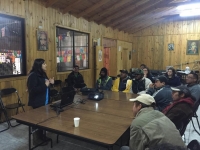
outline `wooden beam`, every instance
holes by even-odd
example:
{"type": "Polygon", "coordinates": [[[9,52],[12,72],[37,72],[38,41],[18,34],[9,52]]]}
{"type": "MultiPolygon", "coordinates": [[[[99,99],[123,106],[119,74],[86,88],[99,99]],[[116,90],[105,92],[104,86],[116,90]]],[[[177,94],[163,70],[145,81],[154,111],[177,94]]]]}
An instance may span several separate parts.
{"type": "Polygon", "coordinates": [[[136,2],[139,0],[133,0],[132,5],[129,6],[125,8],[122,8],[121,11],[117,10],[115,12],[108,16],[104,18],[97,22],[100,24],[104,24],[108,22],[111,22],[109,21],[120,16],[130,11],[132,11],[137,7],[136,2]]]}
{"type": "Polygon", "coordinates": [[[92,6],[82,11],[78,14],[75,16],[78,18],[84,16],[93,11],[96,9],[97,9],[109,1],[110,0],[100,0],[92,6]]]}
{"type": "Polygon", "coordinates": [[[120,28],[120,30],[126,30],[124,31],[129,30],[136,28],[137,26],[141,26],[141,24],[145,24],[147,21],[147,23],[151,23],[152,20],[163,18],[166,19],[162,16],[167,15],[176,11],[173,7],[173,11],[172,9],[171,11],[172,8],[168,8],[168,10],[163,10],[162,12],[158,12],[154,15],[155,14],[151,14],[147,15],[139,20],[137,20],[133,22],[131,22],[131,24],[124,27],[125,28],[120,28]]]}
{"type": "Polygon", "coordinates": [[[161,17],[160,18],[163,16],[171,14],[172,15],[177,14],[177,12],[175,8],[168,8],[167,10],[165,9],[166,10],[161,10],[150,13],[149,12],[146,16],[146,14],[142,16],[140,16],[133,20],[128,21],[128,23],[124,23],[126,24],[120,27],[118,27],[119,30],[123,30],[128,28],[132,25],[138,22],[145,22],[143,21],[148,19],[149,18],[161,17]]]}
{"type": "Polygon", "coordinates": [[[160,19],[156,19],[148,24],[140,27],[128,32],[128,33],[132,33],[132,34],[137,32],[141,30],[151,26],[155,24],[164,20],[166,19],[162,18],[158,18],[160,19]]]}
{"type": "Polygon", "coordinates": [[[81,0],[76,0],[75,2],[70,4],[66,7],[64,7],[66,8],[62,10],[62,12],[63,14],[67,13],[73,9],[73,7],[74,7],[79,4],[79,2],[83,1],[81,0]]]}
{"type": "Polygon", "coordinates": [[[60,0],[47,0],[46,5],[45,3],[46,8],[50,7],[58,1],[60,0]]]}
{"type": "Polygon", "coordinates": [[[151,5],[152,1],[150,1],[138,8],[137,8],[135,12],[133,13],[130,12],[115,20],[111,20],[113,21],[107,24],[105,24],[114,28],[116,28],[124,24],[122,23],[125,22],[126,22],[133,19],[138,16],[145,13],[145,14],[149,14],[148,13],[153,11],[157,8],[164,7],[170,2],[174,0],[162,0],[161,1],[157,1],[157,2],[152,4],[151,5]]]}
{"type": "Polygon", "coordinates": [[[113,5],[105,10],[102,11],[92,16],[87,20],[89,21],[97,20],[99,19],[95,19],[103,16],[106,14],[108,14],[108,13],[118,9],[119,8],[126,4],[131,2],[133,0],[120,0],[122,1],[118,1],[113,5]]]}

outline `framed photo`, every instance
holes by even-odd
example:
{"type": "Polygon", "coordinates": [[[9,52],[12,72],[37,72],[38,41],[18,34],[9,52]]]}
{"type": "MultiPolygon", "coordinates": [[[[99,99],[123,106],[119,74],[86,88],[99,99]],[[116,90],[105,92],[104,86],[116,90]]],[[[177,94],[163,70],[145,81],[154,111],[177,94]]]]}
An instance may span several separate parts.
{"type": "Polygon", "coordinates": [[[42,50],[43,51],[48,50],[48,36],[47,32],[42,30],[38,30],[37,33],[37,43],[38,47],[37,45],[38,49],[38,50],[42,50]]]}
{"type": "Polygon", "coordinates": [[[169,51],[173,51],[174,49],[174,44],[173,43],[169,43],[168,45],[168,49],[169,51]]]}
{"type": "Polygon", "coordinates": [[[187,40],[187,47],[186,54],[189,55],[198,55],[199,54],[200,40],[187,40]]]}

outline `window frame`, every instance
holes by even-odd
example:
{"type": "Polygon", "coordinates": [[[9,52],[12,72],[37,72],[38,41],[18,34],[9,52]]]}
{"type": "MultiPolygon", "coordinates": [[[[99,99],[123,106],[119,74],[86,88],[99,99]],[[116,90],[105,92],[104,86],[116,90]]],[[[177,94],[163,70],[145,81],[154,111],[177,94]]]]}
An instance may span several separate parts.
{"type": "MultiPolygon", "coordinates": [[[[76,52],[75,53],[76,49],[74,48],[79,47],[87,47],[88,50],[87,51],[88,63],[87,68],[80,68],[80,67],[79,65],[79,70],[85,70],[89,69],[89,64],[90,58],[89,60],[90,56],[89,58],[90,46],[90,34],[89,32],[85,32],[74,29],[61,26],[57,25],[56,24],[55,38],[57,38],[57,28],[63,29],[68,31],[73,32],[73,39],[72,37],[73,43],[72,41],[73,45],[71,46],[65,46],[68,47],[72,47],[73,49],[72,48],[73,56],[73,64],[72,68],[71,68],[68,70],[62,71],[58,71],[57,65],[57,61],[56,64],[56,72],[59,73],[63,73],[68,72],[73,70],[73,66],[76,65],[76,57],[75,59],[76,55],[75,56],[76,52]],[[89,46],[75,46],[75,32],[80,33],[87,34],[88,36],[88,43],[87,45],[89,46]]],[[[55,43],[56,57],[57,60],[57,51],[58,53],[57,49],[57,47],[58,49],[57,44],[55,39],[55,43]]]]}
{"type": "Polygon", "coordinates": [[[26,43],[25,34],[26,30],[25,32],[26,28],[25,23],[25,18],[23,18],[16,16],[9,15],[0,13],[0,17],[4,17],[10,19],[17,20],[21,22],[21,41],[22,41],[20,45],[21,45],[21,56],[22,60],[21,65],[22,73],[20,74],[7,75],[3,76],[0,75],[0,79],[10,78],[15,77],[25,76],[27,75],[26,60],[26,43]]]}

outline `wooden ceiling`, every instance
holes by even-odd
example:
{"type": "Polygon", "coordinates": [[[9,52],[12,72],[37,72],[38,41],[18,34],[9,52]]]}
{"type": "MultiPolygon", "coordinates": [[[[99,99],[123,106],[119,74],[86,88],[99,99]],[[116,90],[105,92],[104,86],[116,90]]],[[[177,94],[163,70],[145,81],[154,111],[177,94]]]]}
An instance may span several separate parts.
{"type": "Polygon", "coordinates": [[[159,23],[167,19],[172,18],[179,18],[179,13],[176,7],[183,4],[188,4],[193,3],[200,2],[200,0],[43,0],[45,7],[52,7],[59,10],[64,14],[69,13],[73,15],[78,18],[82,17],[89,21],[93,21],[99,24],[102,24],[109,27],[130,33],[134,33],[145,28],[154,24],[159,23]]]}

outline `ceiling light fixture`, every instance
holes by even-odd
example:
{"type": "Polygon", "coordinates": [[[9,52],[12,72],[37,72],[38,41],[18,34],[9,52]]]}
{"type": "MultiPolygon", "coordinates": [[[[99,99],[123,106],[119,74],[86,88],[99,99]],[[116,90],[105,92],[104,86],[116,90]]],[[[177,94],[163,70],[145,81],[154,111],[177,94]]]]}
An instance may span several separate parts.
{"type": "Polygon", "coordinates": [[[182,5],[177,7],[177,10],[191,10],[200,9],[200,3],[192,3],[194,4],[182,5]]]}
{"type": "Polygon", "coordinates": [[[192,3],[194,4],[182,5],[177,7],[177,10],[181,11],[180,12],[180,16],[183,17],[196,16],[200,15],[200,3],[192,3]]]}

